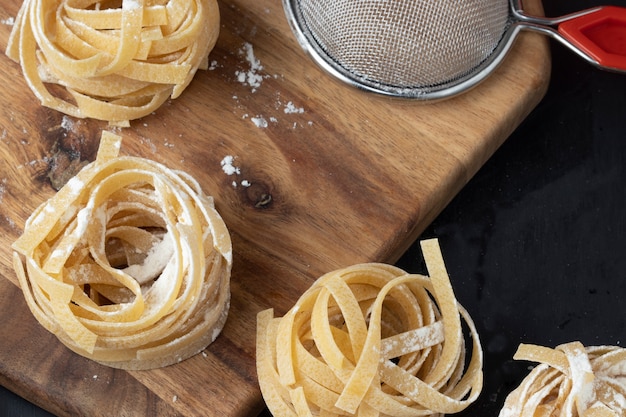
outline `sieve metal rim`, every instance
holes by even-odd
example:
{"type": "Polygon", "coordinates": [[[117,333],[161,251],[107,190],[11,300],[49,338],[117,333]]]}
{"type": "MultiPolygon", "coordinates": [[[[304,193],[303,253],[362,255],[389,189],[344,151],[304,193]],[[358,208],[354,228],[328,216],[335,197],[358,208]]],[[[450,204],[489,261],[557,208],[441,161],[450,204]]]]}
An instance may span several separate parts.
{"type": "Polygon", "coordinates": [[[316,64],[328,73],[341,81],[358,89],[379,94],[386,96],[419,100],[440,100],[458,95],[474,87],[490,75],[503,61],[521,28],[517,21],[513,16],[519,0],[509,0],[509,23],[502,34],[502,38],[490,55],[481,63],[473,68],[465,75],[456,79],[429,86],[403,87],[380,83],[361,77],[346,69],[330,56],[326,52],[319,44],[307,26],[300,10],[300,0],[282,0],[286,17],[292,32],[300,46],[312,59],[316,64]]]}

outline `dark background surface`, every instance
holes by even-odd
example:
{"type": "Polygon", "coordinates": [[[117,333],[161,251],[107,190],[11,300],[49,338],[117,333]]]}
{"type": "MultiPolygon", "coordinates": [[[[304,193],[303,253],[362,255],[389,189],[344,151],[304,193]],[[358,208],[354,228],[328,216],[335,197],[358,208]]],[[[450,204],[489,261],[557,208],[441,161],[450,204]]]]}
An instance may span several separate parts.
{"type": "MultiPolygon", "coordinates": [[[[457,416],[470,417],[496,417],[506,397],[528,373],[529,362],[512,361],[512,356],[520,343],[530,343],[553,347],[561,343],[580,341],[586,345],[626,345],[626,75],[597,70],[557,42],[551,41],[553,68],[549,91],[542,102],[423,234],[422,238],[438,237],[458,301],[470,311],[478,329],[485,354],[483,391],[479,401],[457,416]]],[[[600,2],[592,0],[544,0],[546,16],[556,16],[603,4],[626,6],[626,1],[600,2]]],[[[417,243],[398,263],[409,272],[425,272],[417,243]]]]}
{"type": "MultiPolygon", "coordinates": [[[[555,41],[551,40],[553,67],[550,89],[541,103],[423,234],[421,239],[438,237],[458,300],[470,313],[478,328],[485,356],[485,379],[483,391],[478,401],[458,417],[496,417],[506,396],[528,372],[528,363],[512,361],[512,357],[519,343],[533,343],[551,347],[578,339],[586,345],[626,345],[626,185],[626,75],[598,70],[555,41]]],[[[0,416],[46,416],[50,415],[0,386],[0,416]]],[[[594,0],[545,0],[545,15],[556,16],[603,4],[626,6],[626,0],[601,2],[594,0]]],[[[397,264],[405,270],[416,273],[425,273],[420,248],[417,242],[397,264]]]]}

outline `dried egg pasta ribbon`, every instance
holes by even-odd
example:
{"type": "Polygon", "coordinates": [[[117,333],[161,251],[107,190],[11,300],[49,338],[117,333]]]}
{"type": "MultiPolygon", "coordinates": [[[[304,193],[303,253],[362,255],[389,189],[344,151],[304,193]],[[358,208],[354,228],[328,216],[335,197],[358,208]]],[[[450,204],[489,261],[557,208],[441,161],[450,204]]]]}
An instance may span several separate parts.
{"type": "Polygon", "coordinates": [[[262,394],[271,412],[278,416],[396,416],[409,417],[459,412],[476,400],[482,388],[482,350],[475,327],[468,313],[456,302],[437,241],[429,240],[421,243],[430,277],[410,274],[390,265],[375,263],[360,264],[332,272],[320,277],[282,318],[275,317],[271,309],[258,313],[257,342],[257,371],[262,394]],[[461,326],[462,319],[466,323],[472,343],[467,369],[465,340],[461,326]]]}
{"type": "Polygon", "coordinates": [[[205,195],[196,181],[189,175],[144,158],[119,156],[121,138],[109,132],[103,132],[96,160],[84,168],[48,201],[39,206],[26,222],[24,232],[13,245],[15,270],[29,308],[40,323],[72,350],[86,357],[110,366],[128,369],[147,369],[175,363],[199,352],[215,339],[224,325],[229,307],[232,254],[230,236],[210,197],[205,195]]]}
{"type": "Polygon", "coordinates": [[[64,0],[24,0],[16,18],[6,50],[7,56],[20,64],[28,86],[43,105],[75,117],[100,119],[108,121],[113,125],[128,126],[130,120],[138,119],[154,111],[170,97],[177,98],[186,88],[198,69],[208,69],[208,55],[215,45],[219,32],[219,10],[216,0],[171,0],[154,4],[140,0],[123,0],[118,8],[97,8],[94,1],[64,0]],[[100,84],[94,92],[90,87],[91,83],[100,84]],[[62,88],[49,89],[47,84],[54,84],[62,88]]]}
{"type": "Polygon", "coordinates": [[[585,347],[579,342],[572,342],[558,346],[554,349],[540,346],[524,344],[520,345],[513,359],[531,361],[540,363],[524,379],[518,388],[509,394],[498,417],[550,417],[556,414],[565,417],[623,417],[626,413],[626,349],[615,346],[597,346],[585,347]]]}

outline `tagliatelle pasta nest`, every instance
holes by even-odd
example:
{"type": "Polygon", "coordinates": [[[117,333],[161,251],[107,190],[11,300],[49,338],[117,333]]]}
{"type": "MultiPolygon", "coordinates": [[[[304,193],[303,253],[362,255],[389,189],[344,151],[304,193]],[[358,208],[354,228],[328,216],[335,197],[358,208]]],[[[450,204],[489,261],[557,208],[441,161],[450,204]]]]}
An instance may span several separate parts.
{"type": "Polygon", "coordinates": [[[272,309],[259,312],[257,330],[257,369],[261,392],[270,411],[276,416],[435,416],[459,412],[476,400],[482,388],[482,351],[477,332],[469,315],[456,301],[437,241],[428,239],[422,246],[430,277],[408,273],[390,265],[375,263],[360,264],[326,274],[318,279],[282,318],[275,318],[272,309]],[[466,347],[462,319],[466,322],[472,347],[466,347]]]}
{"type": "Polygon", "coordinates": [[[85,167],[51,198],[36,209],[26,222],[24,232],[14,244],[14,267],[27,304],[40,324],[76,353],[109,366],[127,369],[146,369],[170,365],[195,355],[212,343],[222,330],[229,310],[232,249],[229,233],[210,196],[205,195],[196,181],[189,175],[144,158],[118,155],[122,138],[108,132],[103,132],[96,160],[85,167]]]}
{"type": "Polygon", "coordinates": [[[24,0],[11,33],[6,53],[14,61],[19,62],[28,85],[43,105],[75,117],[99,119],[123,126],[154,111],[170,97],[177,98],[191,81],[197,70],[208,68],[208,55],[215,45],[219,32],[219,9],[215,0],[24,0]]]}
{"type": "Polygon", "coordinates": [[[579,342],[572,342],[558,346],[554,349],[540,346],[522,344],[515,355],[515,359],[535,362],[539,363],[513,392],[508,396],[498,417],[622,417],[626,415],[626,349],[615,346],[599,346],[585,347],[579,342]]]}

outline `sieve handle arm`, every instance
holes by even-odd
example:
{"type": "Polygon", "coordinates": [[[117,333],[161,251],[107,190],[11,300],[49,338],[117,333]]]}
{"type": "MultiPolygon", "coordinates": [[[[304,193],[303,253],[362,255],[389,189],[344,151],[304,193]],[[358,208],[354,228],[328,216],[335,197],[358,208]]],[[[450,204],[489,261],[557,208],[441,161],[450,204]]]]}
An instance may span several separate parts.
{"type": "Polygon", "coordinates": [[[611,6],[604,6],[592,12],[563,22],[558,25],[558,31],[561,35],[597,61],[601,67],[622,71],[626,71],[626,8],[611,6]]]}
{"type": "Polygon", "coordinates": [[[513,0],[513,14],[519,24],[526,28],[545,33],[560,41],[591,63],[601,68],[622,72],[626,72],[626,8],[614,6],[603,6],[590,9],[556,18],[545,18],[526,15],[521,8],[520,1],[513,0]]]}

